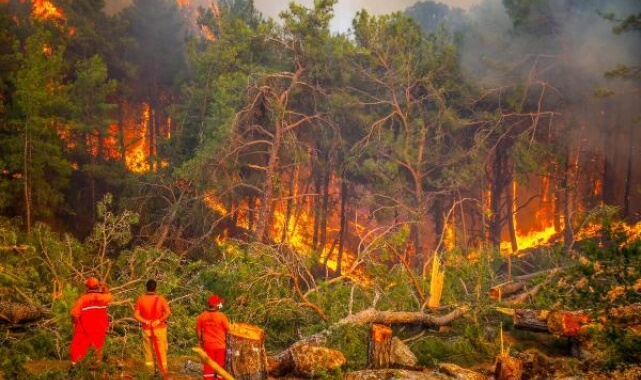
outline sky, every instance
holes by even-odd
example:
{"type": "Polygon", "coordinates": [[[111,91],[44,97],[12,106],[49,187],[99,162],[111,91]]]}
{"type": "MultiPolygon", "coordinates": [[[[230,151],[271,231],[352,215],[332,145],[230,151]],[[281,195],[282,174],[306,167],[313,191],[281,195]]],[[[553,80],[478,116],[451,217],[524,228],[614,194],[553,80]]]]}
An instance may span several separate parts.
{"type": "MultiPolygon", "coordinates": [[[[418,2],[418,0],[339,0],[334,9],[334,19],[330,27],[335,31],[340,32],[346,32],[351,26],[351,22],[356,12],[362,9],[366,9],[369,13],[377,15],[391,13],[395,11],[402,11],[418,2]]],[[[291,0],[254,0],[255,7],[266,17],[271,17],[278,21],[278,13],[287,8],[291,0]]],[[[458,7],[467,10],[472,5],[479,3],[480,0],[436,0],[451,7],[458,7]]],[[[309,8],[312,8],[313,0],[295,0],[294,2],[301,4],[309,8]]]]}

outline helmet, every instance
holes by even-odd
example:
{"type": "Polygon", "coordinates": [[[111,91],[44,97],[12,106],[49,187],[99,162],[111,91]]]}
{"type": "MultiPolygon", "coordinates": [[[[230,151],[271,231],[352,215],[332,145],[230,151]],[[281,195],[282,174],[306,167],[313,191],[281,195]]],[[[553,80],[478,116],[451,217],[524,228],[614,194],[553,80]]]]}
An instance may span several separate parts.
{"type": "Polygon", "coordinates": [[[86,287],[92,289],[96,288],[99,286],[100,282],[94,277],[89,277],[85,282],[86,287]]]}
{"type": "Polygon", "coordinates": [[[222,307],[223,299],[215,295],[213,295],[208,298],[207,302],[210,307],[222,307]]]}

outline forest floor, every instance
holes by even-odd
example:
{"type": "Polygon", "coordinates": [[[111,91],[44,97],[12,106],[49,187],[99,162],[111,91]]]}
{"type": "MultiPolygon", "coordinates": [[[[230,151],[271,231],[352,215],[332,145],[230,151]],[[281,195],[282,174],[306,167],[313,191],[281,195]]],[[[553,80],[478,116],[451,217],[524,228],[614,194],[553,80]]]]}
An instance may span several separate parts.
{"type": "MultiPolygon", "coordinates": [[[[120,379],[125,380],[162,379],[162,376],[155,377],[146,371],[143,363],[131,359],[123,361],[116,361],[108,360],[96,370],[92,370],[80,368],[75,376],[69,378],[81,380],[100,379],[120,379]]],[[[168,359],[168,377],[174,380],[185,380],[202,379],[202,374],[196,371],[202,367],[196,357],[176,357],[168,359]]],[[[69,361],[51,360],[32,360],[25,364],[26,370],[31,374],[35,375],[47,373],[66,373],[69,367],[69,361]]]]}

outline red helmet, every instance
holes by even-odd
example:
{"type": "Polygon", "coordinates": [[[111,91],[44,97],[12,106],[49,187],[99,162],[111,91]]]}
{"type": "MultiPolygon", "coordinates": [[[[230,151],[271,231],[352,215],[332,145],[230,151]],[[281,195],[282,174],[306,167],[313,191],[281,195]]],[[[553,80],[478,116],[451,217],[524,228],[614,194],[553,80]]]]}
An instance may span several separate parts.
{"type": "Polygon", "coordinates": [[[223,300],[223,299],[215,295],[213,295],[208,298],[207,302],[210,307],[218,307],[222,306],[223,300]]]}
{"type": "Polygon", "coordinates": [[[89,277],[85,282],[86,287],[92,289],[96,288],[99,286],[100,282],[94,277],[89,277]]]}

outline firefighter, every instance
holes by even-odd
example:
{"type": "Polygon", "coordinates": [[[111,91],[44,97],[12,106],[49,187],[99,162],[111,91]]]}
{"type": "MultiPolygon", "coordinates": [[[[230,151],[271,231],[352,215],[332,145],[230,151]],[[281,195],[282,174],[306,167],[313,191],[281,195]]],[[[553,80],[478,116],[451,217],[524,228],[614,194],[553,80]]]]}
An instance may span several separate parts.
{"type": "Polygon", "coordinates": [[[108,287],[94,277],[89,277],[85,282],[86,292],[80,296],[70,311],[74,325],[74,331],[70,346],[70,355],[71,365],[70,372],[74,371],[78,362],[84,358],[87,354],[89,347],[93,346],[96,353],[96,357],[93,366],[97,366],[102,360],[102,351],[109,323],[107,308],[113,298],[108,287]]]}
{"type": "MultiPolygon", "coordinates": [[[[223,368],[225,365],[226,341],[226,334],[230,328],[230,323],[227,317],[221,310],[223,306],[223,300],[216,295],[212,295],[207,299],[208,308],[199,315],[196,322],[196,334],[202,349],[206,352],[208,356],[223,368]]],[[[203,363],[203,379],[208,380],[220,378],[215,372],[211,366],[203,363]]]]}
{"type": "Polygon", "coordinates": [[[146,283],[146,294],[140,296],[135,304],[134,311],[134,318],[142,324],[143,341],[143,345],[145,357],[145,365],[150,372],[160,371],[166,379],[167,367],[167,356],[168,348],[166,319],[171,315],[171,312],[166,298],[161,295],[156,294],[157,281],[150,279],[146,283]],[[155,367],[154,358],[156,363],[158,368],[155,367]]]}

